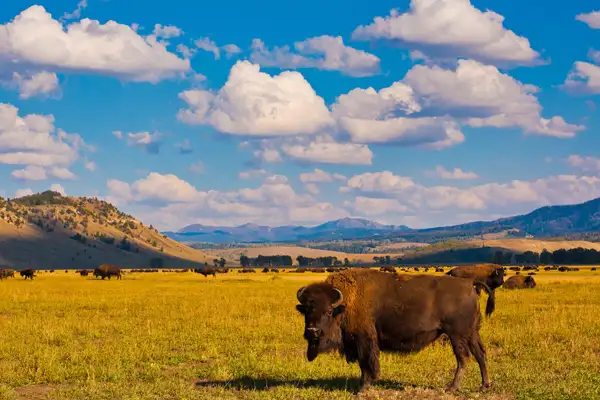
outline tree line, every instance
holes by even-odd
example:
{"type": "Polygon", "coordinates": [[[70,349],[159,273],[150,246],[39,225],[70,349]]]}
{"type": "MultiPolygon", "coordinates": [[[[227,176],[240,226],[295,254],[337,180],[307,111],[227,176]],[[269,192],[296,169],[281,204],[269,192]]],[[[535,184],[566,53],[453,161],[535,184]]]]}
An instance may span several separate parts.
{"type": "Polygon", "coordinates": [[[519,254],[508,252],[496,251],[490,261],[497,264],[536,264],[547,265],[560,264],[583,265],[595,265],[600,264],[600,252],[594,249],[587,249],[579,247],[572,249],[561,249],[551,252],[545,249],[540,253],[529,251],[519,254]]]}

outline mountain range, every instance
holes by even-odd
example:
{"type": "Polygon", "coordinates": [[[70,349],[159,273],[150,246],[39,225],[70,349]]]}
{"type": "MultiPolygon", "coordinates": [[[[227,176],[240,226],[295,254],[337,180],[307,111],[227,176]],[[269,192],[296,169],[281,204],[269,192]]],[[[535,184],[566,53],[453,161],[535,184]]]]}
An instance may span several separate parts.
{"type": "Polygon", "coordinates": [[[581,204],[543,207],[526,214],[492,221],[480,221],[451,226],[422,229],[412,229],[406,226],[386,225],[364,219],[346,218],[328,222],[314,227],[292,226],[271,227],[252,224],[245,224],[237,227],[209,226],[195,224],[187,226],[176,232],[162,232],[174,240],[185,242],[226,243],[255,243],[348,240],[372,238],[389,239],[399,239],[422,242],[433,242],[455,238],[471,238],[492,233],[504,233],[508,236],[517,236],[552,237],[569,235],[584,236],[592,232],[600,231],[600,197],[581,204]]]}

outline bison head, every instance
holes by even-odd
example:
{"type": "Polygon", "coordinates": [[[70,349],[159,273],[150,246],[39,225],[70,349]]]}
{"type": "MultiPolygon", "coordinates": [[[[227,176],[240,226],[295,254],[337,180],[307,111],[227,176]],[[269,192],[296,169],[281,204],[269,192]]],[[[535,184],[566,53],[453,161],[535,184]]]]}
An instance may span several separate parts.
{"type": "Polygon", "coordinates": [[[536,283],[532,276],[527,276],[524,281],[525,287],[530,288],[534,288],[536,287],[536,283]]]}
{"type": "Polygon", "coordinates": [[[341,346],[341,337],[340,320],[339,316],[344,312],[345,306],[341,304],[343,301],[343,295],[341,291],[326,283],[320,283],[300,288],[297,293],[297,297],[300,303],[296,308],[305,318],[305,322],[304,337],[308,343],[307,355],[308,361],[313,361],[319,353],[327,352],[333,350],[339,350],[341,346]]]}

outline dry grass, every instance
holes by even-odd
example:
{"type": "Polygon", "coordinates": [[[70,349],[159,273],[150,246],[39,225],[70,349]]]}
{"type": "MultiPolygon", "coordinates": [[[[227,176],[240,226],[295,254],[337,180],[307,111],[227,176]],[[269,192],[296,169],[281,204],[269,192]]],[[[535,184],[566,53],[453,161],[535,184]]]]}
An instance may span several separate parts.
{"type": "MultiPolygon", "coordinates": [[[[100,281],[58,272],[52,274],[41,274],[35,281],[7,280],[0,282],[0,399],[351,399],[360,369],[334,356],[320,356],[311,364],[304,359],[303,320],[294,310],[296,289],[301,285],[324,278],[324,274],[230,274],[206,278],[193,274],[130,274],[121,281],[100,281]]],[[[382,357],[382,375],[379,384],[362,398],[369,399],[596,399],[600,397],[600,274],[583,269],[574,273],[542,273],[537,275],[538,286],[535,290],[517,291],[498,290],[497,313],[483,323],[482,336],[487,347],[493,388],[485,395],[477,394],[478,372],[475,362],[470,363],[462,391],[456,398],[440,391],[450,379],[455,365],[450,347],[435,345],[417,354],[405,356],[386,354],[382,357]]]]}
{"type": "MultiPolygon", "coordinates": [[[[582,248],[600,250],[600,243],[584,241],[549,241],[533,239],[500,239],[498,240],[484,240],[485,245],[489,247],[498,247],[520,252],[531,251],[540,253],[545,249],[551,252],[562,249],[568,250],[580,247],[582,248]]],[[[482,240],[476,240],[467,242],[474,245],[481,246],[482,240]]]]}

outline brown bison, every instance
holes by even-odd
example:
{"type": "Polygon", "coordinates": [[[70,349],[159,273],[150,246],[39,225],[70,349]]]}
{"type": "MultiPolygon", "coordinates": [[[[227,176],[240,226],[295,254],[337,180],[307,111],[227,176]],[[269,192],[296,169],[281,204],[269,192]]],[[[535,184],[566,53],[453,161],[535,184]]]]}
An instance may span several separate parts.
{"type": "Polygon", "coordinates": [[[0,280],[10,277],[14,278],[15,272],[13,269],[6,268],[4,269],[0,269],[0,280]]]}
{"type": "Polygon", "coordinates": [[[504,282],[503,287],[507,289],[528,289],[528,288],[532,289],[536,287],[536,282],[532,276],[519,275],[511,277],[504,282]]]}
{"type": "MultiPolygon", "coordinates": [[[[503,268],[501,266],[494,264],[480,264],[476,265],[462,266],[453,269],[446,273],[446,275],[461,278],[467,278],[477,282],[485,283],[490,289],[494,290],[499,287],[504,283],[504,277],[505,273],[503,268]]],[[[477,288],[477,292],[479,295],[481,289],[477,288]]]]}
{"type": "Polygon", "coordinates": [[[396,273],[396,269],[393,267],[381,267],[380,270],[382,272],[396,273]]]}
{"type": "Polygon", "coordinates": [[[468,358],[471,353],[478,362],[482,380],[481,391],[490,386],[487,369],[485,351],[479,333],[481,317],[478,298],[473,286],[482,287],[489,295],[486,313],[491,314],[494,310],[494,292],[484,283],[447,276],[420,275],[399,283],[391,274],[370,270],[350,270],[330,275],[324,282],[300,288],[297,293],[299,304],[295,307],[305,318],[304,337],[308,343],[307,358],[312,361],[321,353],[337,350],[349,363],[357,361],[361,369],[360,391],[366,390],[379,376],[379,351],[406,353],[418,352],[444,334],[449,336],[458,365],[453,380],[446,390],[458,391],[468,358]]]}
{"type": "Polygon", "coordinates": [[[89,271],[87,270],[80,270],[78,271],[81,277],[82,276],[87,276],[89,275],[89,271]]]}
{"type": "Polygon", "coordinates": [[[30,268],[20,271],[20,275],[25,278],[25,281],[28,277],[31,281],[36,276],[35,274],[35,270],[34,270],[30,268]]]}
{"type": "Polygon", "coordinates": [[[201,267],[203,268],[195,269],[194,271],[202,275],[206,278],[209,275],[213,275],[213,278],[217,278],[216,277],[217,270],[215,268],[201,267]]]}
{"type": "Polygon", "coordinates": [[[118,277],[116,278],[120,280],[122,279],[122,274],[121,269],[117,266],[106,264],[104,264],[94,270],[93,274],[95,278],[100,276],[103,281],[106,277],[110,280],[112,276],[118,277]]]}

